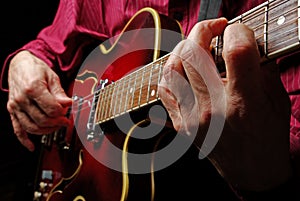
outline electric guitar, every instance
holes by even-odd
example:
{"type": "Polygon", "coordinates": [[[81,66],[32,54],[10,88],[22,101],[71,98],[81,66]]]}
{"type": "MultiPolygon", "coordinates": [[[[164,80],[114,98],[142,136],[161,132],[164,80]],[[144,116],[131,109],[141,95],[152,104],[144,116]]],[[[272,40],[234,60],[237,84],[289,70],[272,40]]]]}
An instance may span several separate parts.
{"type": "MultiPolygon", "coordinates": [[[[162,69],[171,51],[178,42],[183,39],[180,26],[177,22],[159,14],[151,8],[144,8],[135,14],[127,24],[119,36],[100,45],[87,59],[83,64],[74,83],[72,94],[74,101],[70,115],[74,123],[74,128],[65,128],[55,133],[43,136],[40,169],[37,174],[35,200],[44,201],[65,200],[80,201],[103,200],[107,201],[126,200],[155,200],[153,176],[153,160],[149,160],[134,164],[147,164],[147,173],[135,175],[129,171],[136,168],[131,166],[129,153],[146,154],[161,149],[163,145],[170,143],[174,138],[174,131],[168,117],[165,119],[158,115],[149,121],[148,110],[156,106],[161,106],[160,99],[157,92],[157,87],[161,77],[162,69]],[[153,129],[160,128],[158,134],[145,142],[129,137],[145,135],[142,131],[150,125],[153,129]],[[120,71],[125,64],[127,72],[120,71]],[[103,67],[99,69],[99,64],[103,67]]],[[[243,23],[253,29],[261,52],[261,62],[267,62],[298,50],[300,37],[299,24],[299,1],[293,0],[270,0],[233,19],[228,23],[243,23]]],[[[222,60],[222,35],[214,39],[212,46],[214,58],[220,72],[224,74],[224,68],[222,60]]],[[[136,171],[144,172],[137,167],[136,171]]]]}

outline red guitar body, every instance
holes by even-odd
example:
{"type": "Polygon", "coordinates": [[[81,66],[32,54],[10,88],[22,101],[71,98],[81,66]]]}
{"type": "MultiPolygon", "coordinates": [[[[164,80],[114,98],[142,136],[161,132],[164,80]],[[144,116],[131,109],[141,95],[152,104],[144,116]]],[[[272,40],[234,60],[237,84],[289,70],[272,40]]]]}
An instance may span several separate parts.
{"type": "MultiPolygon", "coordinates": [[[[92,97],[95,92],[100,80],[108,79],[111,81],[116,81],[129,72],[135,70],[141,66],[150,63],[163,53],[158,48],[168,36],[163,34],[159,36],[159,40],[157,40],[160,44],[156,44],[156,37],[155,31],[159,31],[166,28],[181,34],[181,29],[177,22],[168,20],[167,18],[159,15],[151,8],[142,10],[134,16],[126,26],[120,36],[113,41],[108,41],[112,44],[109,50],[103,50],[105,47],[102,43],[102,50],[99,47],[100,53],[94,60],[89,60],[84,64],[75,81],[73,91],[71,92],[73,97],[77,96],[69,118],[73,118],[74,124],[73,128],[65,128],[55,133],[43,136],[40,164],[36,184],[35,200],[44,201],[117,201],[121,200],[123,183],[122,173],[112,169],[101,163],[95,156],[99,156],[102,161],[110,161],[122,169],[122,160],[121,155],[114,155],[109,149],[109,144],[112,143],[122,151],[124,140],[126,135],[116,128],[114,124],[109,122],[102,126],[105,137],[100,137],[97,143],[87,140],[87,125],[90,113],[90,109],[81,109],[86,107],[87,103],[79,101],[81,98],[92,97]],[[136,30],[131,37],[126,37],[124,32],[151,27],[152,31],[148,34],[153,38],[146,38],[136,30]],[[147,49],[139,50],[142,43],[148,42],[153,40],[151,49],[147,49]],[[137,51],[126,53],[129,48],[137,49],[137,51]]],[[[133,175],[129,174],[130,185],[127,200],[151,200],[151,179],[150,174],[145,174],[133,175]]],[[[151,144],[142,144],[131,142],[130,151],[148,151],[153,148],[151,144]]],[[[147,118],[147,111],[136,113],[135,117],[137,122],[141,118],[147,118]]],[[[176,42],[172,39],[173,46],[167,45],[173,48],[182,38],[178,38],[176,42]]]]}

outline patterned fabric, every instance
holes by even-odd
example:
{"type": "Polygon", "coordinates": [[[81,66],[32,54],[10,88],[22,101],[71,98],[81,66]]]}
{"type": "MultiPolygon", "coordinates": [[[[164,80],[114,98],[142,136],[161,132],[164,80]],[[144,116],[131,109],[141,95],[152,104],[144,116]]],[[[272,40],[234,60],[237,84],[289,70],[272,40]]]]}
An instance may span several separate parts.
{"type": "MultiPolygon", "coordinates": [[[[48,26],[39,33],[36,39],[30,42],[15,52],[8,56],[2,70],[0,87],[5,90],[7,83],[7,64],[16,52],[26,49],[45,61],[49,66],[66,77],[70,76],[79,66],[87,52],[92,44],[98,43],[119,33],[130,18],[134,14],[143,7],[151,7],[155,9],[160,13],[168,16],[179,21],[182,25],[184,34],[187,35],[193,26],[197,21],[200,5],[200,0],[179,1],[173,0],[147,0],[143,1],[137,0],[120,0],[116,1],[108,0],[61,0],[57,13],[52,25],[48,26]]],[[[281,68],[283,69],[281,76],[283,83],[289,94],[292,105],[291,128],[291,152],[293,157],[297,157],[300,161],[300,98],[300,73],[299,60],[296,55],[291,62],[280,61],[281,68]]],[[[219,14],[220,16],[224,16],[231,19],[266,1],[264,0],[243,0],[239,1],[229,0],[223,0],[219,14]]]]}

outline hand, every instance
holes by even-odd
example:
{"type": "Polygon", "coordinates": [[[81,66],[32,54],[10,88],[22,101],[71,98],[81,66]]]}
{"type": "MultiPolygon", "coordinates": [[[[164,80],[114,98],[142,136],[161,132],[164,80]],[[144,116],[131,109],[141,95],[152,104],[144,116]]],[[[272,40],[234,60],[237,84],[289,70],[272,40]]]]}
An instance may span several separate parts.
{"type": "Polygon", "coordinates": [[[289,155],[289,130],[290,104],[288,96],[282,85],[277,66],[271,65],[261,66],[259,53],[253,31],[243,24],[237,24],[227,25],[227,19],[221,18],[220,19],[203,21],[195,25],[188,38],[177,46],[164,67],[162,80],[159,86],[159,95],[171,118],[175,129],[181,133],[186,133],[192,137],[191,131],[195,131],[195,143],[200,149],[203,145],[212,119],[217,119],[223,127],[220,134],[212,132],[208,135],[217,135],[218,141],[208,156],[209,159],[223,177],[234,186],[246,190],[260,191],[272,188],[286,181],[291,175],[291,167],[289,155]],[[224,33],[223,56],[226,67],[226,78],[221,78],[211,64],[212,58],[210,51],[211,42],[214,37],[224,33]]]}
{"type": "Polygon", "coordinates": [[[11,61],[9,68],[8,78],[9,90],[9,97],[7,105],[7,108],[10,114],[11,119],[14,131],[19,141],[32,152],[34,149],[34,145],[28,137],[27,133],[36,134],[45,134],[50,133],[58,129],[62,126],[66,126],[70,124],[70,122],[65,116],[67,109],[72,103],[72,99],[67,96],[62,88],[58,77],[47,64],[29,52],[27,51],[22,51],[17,54],[14,57],[11,61]]]}

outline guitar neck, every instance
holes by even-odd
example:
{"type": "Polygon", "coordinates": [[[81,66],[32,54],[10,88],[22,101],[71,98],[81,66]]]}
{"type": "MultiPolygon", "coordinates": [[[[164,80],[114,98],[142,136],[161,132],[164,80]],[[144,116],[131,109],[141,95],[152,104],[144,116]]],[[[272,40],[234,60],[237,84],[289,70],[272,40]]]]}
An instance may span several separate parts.
{"type": "MultiPolygon", "coordinates": [[[[242,23],[253,29],[257,43],[261,52],[261,58],[262,62],[268,60],[273,59],[299,48],[299,25],[300,1],[294,0],[270,0],[229,21],[229,24],[238,23],[242,23]]],[[[123,114],[140,108],[155,102],[159,101],[158,91],[157,90],[162,74],[162,69],[169,56],[169,53],[163,57],[149,64],[113,83],[102,89],[99,94],[97,99],[98,105],[97,103],[96,123],[102,123],[123,114]]],[[[215,55],[215,60],[217,64],[221,63],[223,41],[221,36],[217,36],[214,41],[213,47],[215,55]]]]}
{"type": "MultiPolygon", "coordinates": [[[[299,32],[299,21],[300,11],[299,4],[300,6],[300,1],[294,0],[270,0],[235,18],[229,22],[229,24],[242,23],[246,25],[251,28],[254,32],[261,55],[262,62],[268,60],[273,59],[285,54],[293,51],[299,48],[299,41],[300,37],[299,32]]],[[[219,36],[215,41],[214,47],[215,55],[216,55],[215,60],[219,61],[222,54],[222,47],[223,45],[222,36],[219,36]]]]}

